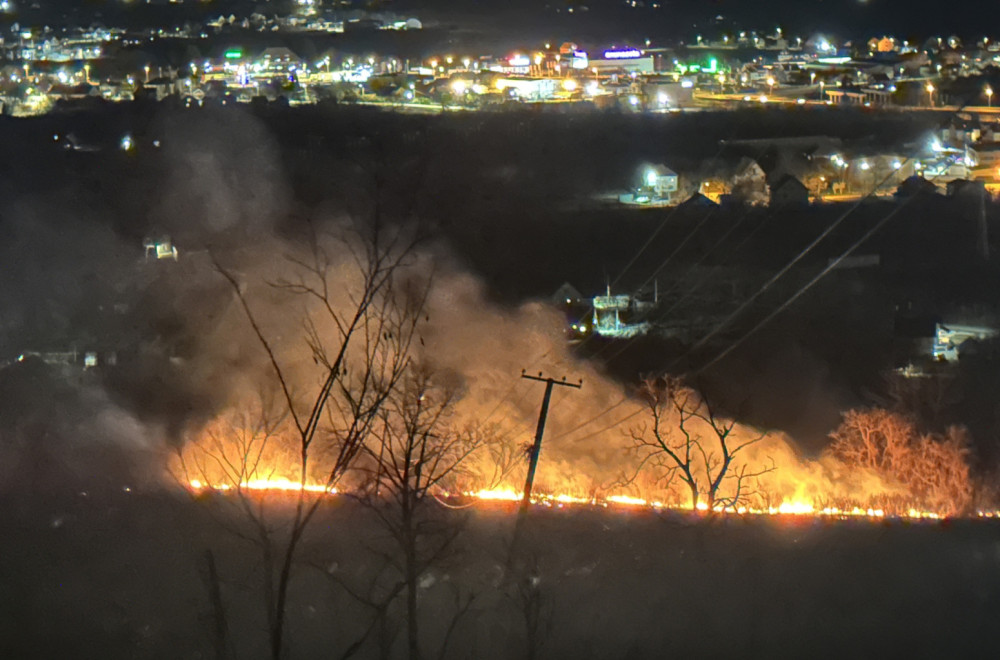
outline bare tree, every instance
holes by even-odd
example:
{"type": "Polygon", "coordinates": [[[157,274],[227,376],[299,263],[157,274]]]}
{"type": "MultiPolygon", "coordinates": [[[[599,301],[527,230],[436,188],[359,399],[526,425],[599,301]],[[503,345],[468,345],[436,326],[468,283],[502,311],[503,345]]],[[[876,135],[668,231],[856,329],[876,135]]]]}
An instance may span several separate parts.
{"type": "Polygon", "coordinates": [[[242,312],[267,360],[277,396],[273,406],[261,406],[257,415],[209,432],[184,452],[189,458],[181,463],[186,473],[205,474],[205,486],[220,486],[234,495],[245,520],[251,523],[253,539],[260,551],[264,574],[264,592],[271,656],[277,660],[284,655],[287,605],[294,567],[305,533],[327,496],[353,466],[383,408],[407,371],[429,284],[425,280],[405,280],[402,274],[414,244],[399,237],[386,238],[377,231],[367,240],[339,242],[334,258],[314,235],[305,258],[289,258],[291,277],[268,284],[272,289],[305,302],[302,336],[312,358],[313,374],[294,373],[272,339],[268,337],[244,285],[233,272],[216,262],[217,269],[231,286],[242,312]],[[292,511],[269,516],[263,499],[253,487],[255,481],[274,477],[274,453],[283,453],[284,476],[292,482],[292,511]]]}
{"type": "Polygon", "coordinates": [[[907,507],[918,506],[938,513],[953,514],[966,510],[971,505],[972,489],[967,459],[969,442],[965,430],[959,427],[951,427],[943,435],[921,434],[912,420],[902,414],[876,408],[863,410],[851,410],[844,414],[842,424],[830,435],[833,439],[830,449],[834,455],[849,465],[867,468],[894,484],[904,486],[908,493],[907,501],[902,504],[907,507]]]}
{"type": "Polygon", "coordinates": [[[411,364],[401,386],[394,392],[380,412],[371,434],[363,446],[366,457],[364,471],[368,477],[365,500],[389,534],[399,553],[398,567],[405,587],[408,656],[414,660],[420,657],[418,597],[419,582],[424,573],[445,555],[461,529],[453,511],[441,506],[434,495],[460,476],[463,462],[483,444],[483,436],[471,428],[457,428],[453,418],[453,406],[459,396],[456,388],[445,382],[446,378],[423,365],[411,364]]]}
{"type": "Polygon", "coordinates": [[[765,434],[743,439],[735,435],[736,422],[719,416],[705,397],[674,378],[667,377],[659,379],[647,379],[640,388],[640,394],[649,412],[650,422],[630,429],[633,446],[641,458],[639,469],[650,467],[661,470],[660,480],[667,488],[676,477],[689,489],[692,508],[696,508],[703,497],[709,510],[732,508],[746,501],[753,492],[753,485],[758,477],[775,469],[773,464],[753,466],[737,457],[745,450],[763,439],[765,434]]]}

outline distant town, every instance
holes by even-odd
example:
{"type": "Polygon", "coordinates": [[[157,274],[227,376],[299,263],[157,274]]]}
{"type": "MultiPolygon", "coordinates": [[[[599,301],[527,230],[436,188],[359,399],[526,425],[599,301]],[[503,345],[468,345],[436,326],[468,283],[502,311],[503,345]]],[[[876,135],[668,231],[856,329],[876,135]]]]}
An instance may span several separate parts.
{"type": "MultiPolygon", "coordinates": [[[[425,26],[418,16],[346,8],[317,0],[295,0],[288,12],[217,15],[200,24],[142,28],[99,25],[53,27],[20,23],[11,0],[0,5],[10,22],[1,39],[0,104],[5,115],[25,117],[105,103],[158,102],[188,108],[239,103],[350,104],[407,113],[496,112],[523,109],[560,113],[603,112],[659,114],[714,111],[757,106],[816,112],[844,106],[905,112],[939,112],[949,127],[917,144],[882,145],[846,144],[827,138],[806,146],[810,162],[779,181],[765,183],[762,169],[750,160],[732,164],[726,171],[684,172],[671,163],[654,163],[636,173],[634,189],[617,195],[622,204],[673,205],[698,195],[715,204],[735,196],[746,202],[788,204],[856,199],[862,195],[892,195],[902,187],[933,185],[943,192],[954,181],[978,181],[992,194],[1000,190],[1000,145],[995,139],[994,77],[1000,70],[1000,42],[984,37],[970,43],[946,34],[915,43],[886,34],[874,34],[865,42],[840,42],[831,34],[790,35],[777,26],[757,31],[728,31],[720,15],[712,34],[695,34],[674,43],[576,43],[535,43],[507,52],[438,49],[439,38],[424,42],[425,55],[404,58],[369,49],[370,35],[421,32],[425,26]]],[[[136,146],[127,134],[119,145],[126,150],[136,146]]],[[[83,148],[71,138],[62,138],[67,149],[83,148]]]]}

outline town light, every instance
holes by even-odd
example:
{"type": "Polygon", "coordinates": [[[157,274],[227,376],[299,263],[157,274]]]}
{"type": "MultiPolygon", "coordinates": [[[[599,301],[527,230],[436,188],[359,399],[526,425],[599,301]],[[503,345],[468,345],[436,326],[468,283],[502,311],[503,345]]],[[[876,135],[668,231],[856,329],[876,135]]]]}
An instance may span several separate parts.
{"type": "Polygon", "coordinates": [[[563,89],[568,92],[573,92],[579,87],[576,81],[568,78],[563,81],[562,84],[563,89]]]}
{"type": "Polygon", "coordinates": [[[987,85],[984,91],[985,95],[987,96],[988,102],[988,106],[991,107],[991,98],[993,94],[993,90],[992,90],[991,86],[987,85]]]}
{"type": "Polygon", "coordinates": [[[457,94],[461,95],[465,93],[467,89],[467,84],[465,80],[458,79],[452,82],[451,86],[453,91],[457,94]]]}
{"type": "Polygon", "coordinates": [[[651,169],[646,171],[645,176],[645,182],[648,187],[655,187],[658,178],[656,172],[651,169]]]}
{"type": "Polygon", "coordinates": [[[929,105],[933,108],[933,94],[935,90],[934,85],[930,82],[928,82],[925,88],[928,94],[929,105]]]}

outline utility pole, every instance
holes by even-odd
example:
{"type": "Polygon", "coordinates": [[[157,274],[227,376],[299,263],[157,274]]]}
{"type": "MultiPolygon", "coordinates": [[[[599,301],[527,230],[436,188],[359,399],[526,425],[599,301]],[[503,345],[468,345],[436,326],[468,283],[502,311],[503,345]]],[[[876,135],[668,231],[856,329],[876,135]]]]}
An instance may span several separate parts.
{"type": "Polygon", "coordinates": [[[560,380],[556,380],[550,377],[546,378],[540,371],[538,376],[529,375],[522,369],[521,378],[547,383],[540,411],[534,442],[530,450],[528,470],[521,503],[515,524],[513,536],[508,557],[508,568],[512,565],[526,516],[528,511],[535,473],[537,467],[546,420],[552,392],[554,386],[563,386],[580,389],[583,383],[582,379],[577,383],[567,382],[565,376],[560,380]]]}
{"type": "Polygon", "coordinates": [[[527,375],[523,369],[521,377],[525,379],[534,380],[546,383],[546,386],[540,412],[534,442],[529,453],[529,466],[523,494],[519,517],[524,515],[530,503],[530,498],[541,447],[542,440],[552,391],[555,385],[570,387],[578,389],[582,388],[582,379],[577,383],[566,382],[565,375],[560,382],[552,378],[544,378],[541,371],[538,376],[527,375]]]}

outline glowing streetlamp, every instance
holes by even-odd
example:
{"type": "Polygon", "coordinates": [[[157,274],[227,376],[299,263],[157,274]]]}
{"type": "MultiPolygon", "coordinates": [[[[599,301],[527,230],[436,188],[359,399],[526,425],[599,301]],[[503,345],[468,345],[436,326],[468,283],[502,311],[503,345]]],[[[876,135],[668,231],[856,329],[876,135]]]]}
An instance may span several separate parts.
{"type": "Polygon", "coordinates": [[[984,91],[988,101],[988,107],[991,107],[991,100],[993,93],[991,86],[987,85],[984,91]]]}
{"type": "Polygon", "coordinates": [[[772,77],[768,77],[766,81],[768,85],[769,89],[769,95],[773,95],[773,87],[775,83],[775,79],[772,77]]]}
{"type": "Polygon", "coordinates": [[[85,63],[83,69],[84,67],[85,76],[85,80],[87,84],[91,84],[90,73],[90,65],[89,63],[85,63]]]}
{"type": "Polygon", "coordinates": [[[825,99],[824,92],[825,85],[825,81],[821,80],[819,84],[820,92],[820,101],[822,101],[825,99]]]}
{"type": "Polygon", "coordinates": [[[150,67],[148,64],[144,67],[145,77],[145,83],[149,84],[150,80],[150,67]]]}
{"type": "Polygon", "coordinates": [[[933,108],[933,94],[935,90],[934,85],[930,82],[928,82],[925,88],[928,94],[929,106],[933,108]]]}

